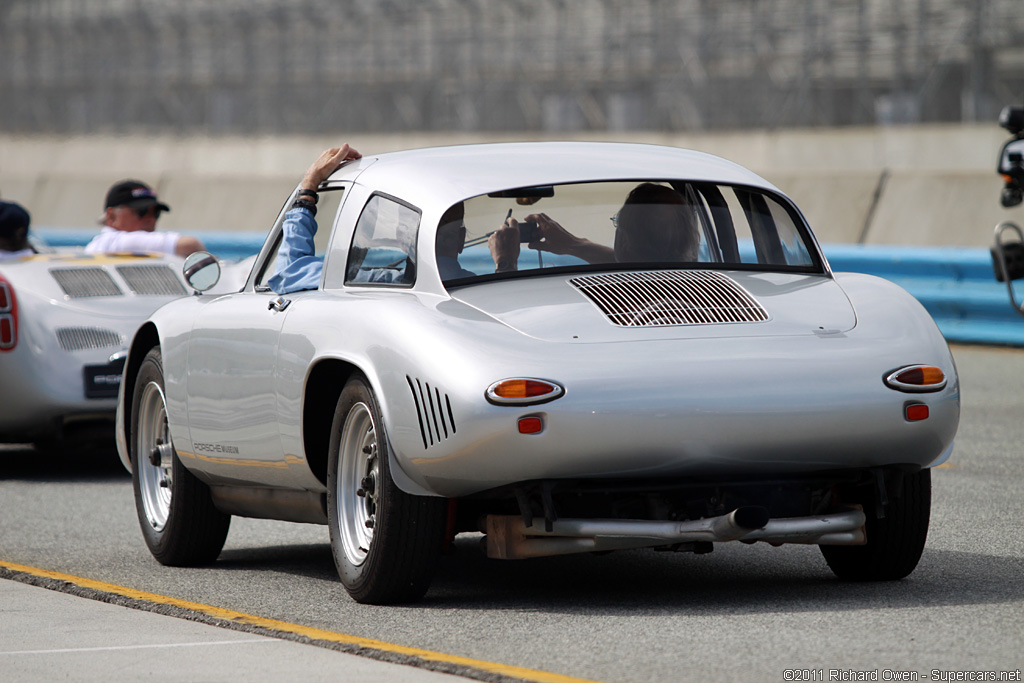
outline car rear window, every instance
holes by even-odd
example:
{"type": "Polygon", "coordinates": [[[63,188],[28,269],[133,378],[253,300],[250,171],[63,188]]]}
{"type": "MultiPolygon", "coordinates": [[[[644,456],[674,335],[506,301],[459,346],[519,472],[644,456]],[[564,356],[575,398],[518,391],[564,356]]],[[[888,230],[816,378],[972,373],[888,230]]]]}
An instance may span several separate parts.
{"type": "Polygon", "coordinates": [[[438,266],[445,282],[465,282],[496,274],[496,265],[487,241],[510,215],[520,226],[520,253],[512,268],[519,275],[539,274],[554,269],[578,270],[694,267],[698,268],[822,272],[822,265],[811,242],[810,233],[799,214],[784,197],[755,188],[700,182],[656,180],[637,180],[520,188],[471,198],[462,203],[462,224],[439,225],[437,243],[438,266]],[[451,248],[452,228],[465,227],[460,252],[451,248]]]}

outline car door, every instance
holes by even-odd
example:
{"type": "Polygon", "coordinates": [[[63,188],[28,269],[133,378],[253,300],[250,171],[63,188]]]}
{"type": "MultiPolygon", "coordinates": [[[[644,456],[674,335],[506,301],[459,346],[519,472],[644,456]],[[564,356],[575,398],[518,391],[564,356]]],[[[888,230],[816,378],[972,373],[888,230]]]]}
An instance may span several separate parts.
{"type": "MultiPolygon", "coordinates": [[[[291,472],[281,444],[279,401],[277,383],[280,336],[290,306],[295,300],[320,296],[318,291],[295,292],[281,297],[266,285],[275,269],[285,211],[282,211],[255,266],[253,276],[242,291],[208,300],[196,318],[189,342],[187,379],[189,400],[188,415],[194,457],[203,462],[200,468],[218,477],[269,486],[295,486],[300,467],[291,472]]],[[[345,185],[335,185],[329,190],[321,190],[318,215],[325,223],[316,233],[317,254],[324,254],[330,235],[330,223],[344,195],[345,185]]]]}

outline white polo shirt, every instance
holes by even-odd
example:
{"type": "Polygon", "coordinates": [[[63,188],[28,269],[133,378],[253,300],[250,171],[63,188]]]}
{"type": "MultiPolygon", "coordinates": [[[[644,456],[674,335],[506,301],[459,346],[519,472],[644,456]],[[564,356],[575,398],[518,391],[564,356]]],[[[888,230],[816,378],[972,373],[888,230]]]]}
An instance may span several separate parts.
{"type": "Polygon", "coordinates": [[[15,251],[8,251],[0,249],[0,261],[6,261],[13,260],[33,256],[37,253],[32,249],[26,249],[15,251]]]}
{"type": "Polygon", "coordinates": [[[182,234],[170,231],[159,232],[135,231],[129,232],[117,230],[109,226],[104,226],[100,234],[93,238],[85,247],[85,252],[89,254],[115,252],[153,252],[169,254],[174,254],[176,245],[182,234]]]}

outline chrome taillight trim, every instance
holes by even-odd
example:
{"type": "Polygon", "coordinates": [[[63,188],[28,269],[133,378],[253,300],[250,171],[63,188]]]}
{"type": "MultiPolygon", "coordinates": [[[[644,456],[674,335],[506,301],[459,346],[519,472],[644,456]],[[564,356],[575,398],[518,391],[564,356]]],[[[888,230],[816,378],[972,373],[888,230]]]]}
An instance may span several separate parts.
{"type": "Polygon", "coordinates": [[[891,372],[884,378],[884,382],[889,388],[908,393],[927,393],[940,391],[947,386],[948,380],[943,371],[943,380],[936,384],[922,385],[908,384],[897,379],[898,376],[908,371],[928,367],[936,367],[922,364],[915,364],[901,367],[891,372]]]}
{"type": "Polygon", "coordinates": [[[565,389],[560,383],[547,379],[528,377],[509,377],[494,382],[485,390],[485,396],[488,402],[496,405],[523,406],[535,405],[549,402],[557,399],[565,394],[565,389]],[[545,394],[521,398],[508,398],[499,396],[495,393],[497,386],[505,382],[518,380],[540,382],[552,386],[553,390],[545,394]]]}
{"type": "Polygon", "coordinates": [[[10,326],[10,341],[5,341],[1,335],[0,337],[0,350],[11,350],[17,345],[17,334],[16,319],[12,313],[4,313],[0,315],[0,325],[6,320],[10,326]]]}
{"type": "Polygon", "coordinates": [[[0,310],[0,325],[6,322],[9,329],[9,339],[5,341],[2,334],[0,334],[0,351],[11,351],[17,346],[18,338],[17,304],[13,288],[2,278],[0,278],[0,289],[3,293],[3,301],[6,302],[0,310]]]}
{"type": "Polygon", "coordinates": [[[7,304],[0,306],[0,313],[12,313],[14,304],[12,290],[8,283],[4,281],[0,281],[0,292],[4,293],[1,299],[7,304]]]}

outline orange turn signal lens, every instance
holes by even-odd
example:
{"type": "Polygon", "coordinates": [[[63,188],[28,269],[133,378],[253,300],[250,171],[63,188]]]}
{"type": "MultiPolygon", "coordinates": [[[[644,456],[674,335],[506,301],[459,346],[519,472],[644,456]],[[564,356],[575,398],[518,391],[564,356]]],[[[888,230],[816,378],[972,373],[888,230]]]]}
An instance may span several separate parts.
{"type": "Polygon", "coordinates": [[[942,369],[934,366],[914,365],[901,368],[889,374],[884,381],[887,386],[900,391],[909,392],[921,392],[938,391],[946,387],[947,379],[942,369]]]}
{"type": "Polygon", "coordinates": [[[541,403],[556,399],[564,393],[564,389],[558,384],[544,380],[528,378],[511,378],[496,382],[489,387],[485,393],[487,399],[493,403],[503,405],[520,405],[541,403]]]}

